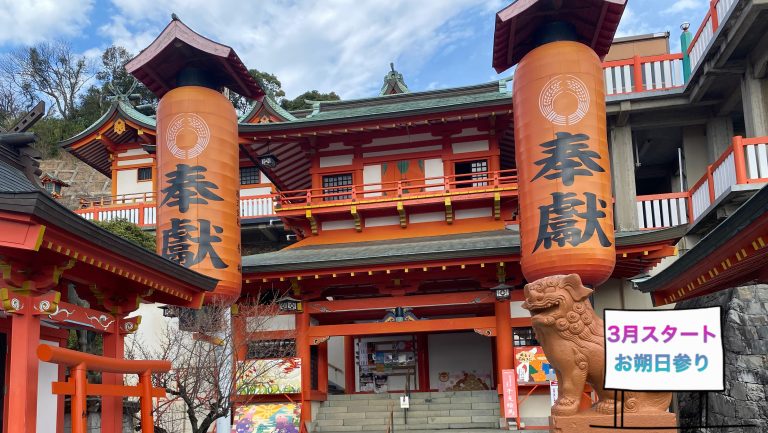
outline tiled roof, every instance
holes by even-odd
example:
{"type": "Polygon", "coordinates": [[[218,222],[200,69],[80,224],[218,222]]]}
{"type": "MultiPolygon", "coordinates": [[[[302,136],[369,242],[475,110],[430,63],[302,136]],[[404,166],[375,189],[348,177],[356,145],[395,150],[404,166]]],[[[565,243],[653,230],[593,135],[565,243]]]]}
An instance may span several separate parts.
{"type": "Polygon", "coordinates": [[[0,160],[0,193],[13,193],[36,192],[40,191],[22,172],[0,160]]]}
{"type": "MultiPolygon", "coordinates": [[[[401,239],[324,245],[290,248],[271,253],[244,256],[242,264],[245,273],[311,270],[355,266],[361,266],[481,257],[504,256],[520,254],[520,239],[518,230],[497,230],[494,231],[401,239]]],[[[686,225],[665,229],[616,233],[616,247],[657,243],[679,238],[685,233],[686,225]]]]}

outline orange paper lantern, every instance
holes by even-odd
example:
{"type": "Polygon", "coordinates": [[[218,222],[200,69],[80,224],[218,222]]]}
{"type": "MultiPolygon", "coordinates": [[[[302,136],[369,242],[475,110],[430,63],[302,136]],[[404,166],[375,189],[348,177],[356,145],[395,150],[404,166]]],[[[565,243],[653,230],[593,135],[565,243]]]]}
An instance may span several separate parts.
{"type": "Polygon", "coordinates": [[[158,254],[201,273],[220,280],[213,294],[233,300],[239,296],[241,289],[241,268],[239,210],[239,154],[237,142],[237,117],[231,102],[220,93],[208,88],[195,86],[183,86],[171,90],[162,97],[157,109],[157,158],[158,172],[157,187],[158,193],[157,226],[158,254]]]}
{"type": "Polygon", "coordinates": [[[603,73],[600,61],[592,49],[580,43],[568,41],[559,41],[543,45],[529,52],[520,62],[515,73],[513,95],[516,157],[520,188],[521,267],[526,280],[533,281],[549,275],[578,273],[586,285],[599,285],[612,275],[616,260],[615,251],[610,163],[607,141],[603,73]]]}

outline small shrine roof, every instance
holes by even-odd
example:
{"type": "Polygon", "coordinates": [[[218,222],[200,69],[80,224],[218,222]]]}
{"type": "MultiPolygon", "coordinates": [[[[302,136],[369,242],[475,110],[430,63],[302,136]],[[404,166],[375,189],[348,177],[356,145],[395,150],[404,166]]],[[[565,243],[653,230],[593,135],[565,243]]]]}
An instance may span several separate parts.
{"type": "MultiPolygon", "coordinates": [[[[284,249],[276,252],[246,256],[242,258],[243,273],[284,272],[372,266],[378,265],[502,256],[511,258],[520,254],[520,239],[518,230],[496,230],[492,231],[401,239],[309,246],[284,249]]],[[[685,233],[686,225],[660,230],[648,230],[616,233],[616,248],[675,242],[685,233]]]]}
{"type": "Polygon", "coordinates": [[[384,82],[382,87],[380,91],[380,95],[385,95],[405,93],[409,93],[410,91],[404,81],[403,75],[399,72],[394,69],[394,64],[390,63],[391,71],[386,74],[384,78],[384,82]]]}
{"type": "Polygon", "coordinates": [[[295,116],[280,106],[274,99],[269,96],[266,96],[260,100],[257,100],[253,102],[246,113],[239,118],[239,123],[245,123],[253,119],[254,116],[263,108],[269,113],[282,120],[283,121],[291,121],[296,120],[295,116]]]}
{"type": "Polygon", "coordinates": [[[498,73],[515,65],[529,52],[536,47],[534,35],[541,25],[548,22],[563,21],[573,25],[579,41],[591,47],[601,59],[607,54],[626,4],[626,0],[515,0],[496,14],[492,65],[498,73]]]}
{"type": "Polygon", "coordinates": [[[637,290],[651,294],[656,305],[666,304],[703,295],[753,281],[768,282],[768,187],[763,187],[741,206],[729,217],[723,221],[692,248],[669,266],[654,276],[637,284],[637,290]]]}
{"type": "Polygon", "coordinates": [[[193,31],[178,19],[174,14],[172,20],[151,44],[125,65],[126,71],[133,75],[159,97],[177,86],[177,76],[185,67],[193,67],[205,71],[212,76],[216,84],[228,88],[245,97],[255,99],[264,96],[264,91],[232,48],[209,39],[193,31]]]}

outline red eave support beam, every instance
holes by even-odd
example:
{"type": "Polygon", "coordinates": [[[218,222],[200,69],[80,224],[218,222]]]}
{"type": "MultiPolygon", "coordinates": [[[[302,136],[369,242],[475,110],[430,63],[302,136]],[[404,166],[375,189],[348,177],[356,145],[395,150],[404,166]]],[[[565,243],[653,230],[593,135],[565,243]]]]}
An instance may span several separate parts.
{"type": "MultiPolygon", "coordinates": [[[[483,291],[462,292],[441,294],[439,297],[432,294],[425,295],[399,296],[376,298],[326,301],[313,301],[305,302],[305,307],[311,314],[343,312],[369,310],[383,310],[401,307],[409,307],[413,308],[420,307],[445,306],[473,304],[486,304],[495,302],[494,294],[489,290],[483,291]]],[[[516,290],[511,293],[514,301],[522,301],[524,295],[522,290],[516,290]]]]}
{"type": "MultiPolygon", "coordinates": [[[[481,317],[472,317],[394,322],[357,323],[353,324],[309,326],[307,332],[310,339],[337,336],[361,335],[370,336],[374,335],[395,334],[465,330],[486,329],[496,329],[497,323],[495,316],[485,316],[481,317]]],[[[509,321],[510,326],[530,326],[530,318],[516,318],[509,321]]]]}

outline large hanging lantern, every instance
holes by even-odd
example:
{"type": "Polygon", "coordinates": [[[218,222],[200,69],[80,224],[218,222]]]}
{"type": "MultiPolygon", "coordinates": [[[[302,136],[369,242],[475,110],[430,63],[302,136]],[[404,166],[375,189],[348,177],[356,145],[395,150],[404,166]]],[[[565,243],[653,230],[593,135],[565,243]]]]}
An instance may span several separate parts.
{"type": "Polygon", "coordinates": [[[520,62],[515,75],[513,93],[516,157],[520,187],[521,268],[527,280],[532,281],[551,275],[578,273],[586,285],[599,285],[611,276],[616,260],[614,241],[612,192],[605,114],[605,99],[600,59],[591,48],[581,43],[570,41],[558,41],[542,45],[527,53],[520,62]]]}

